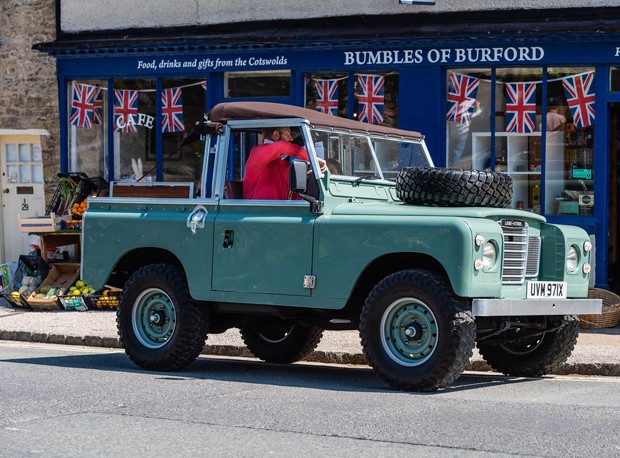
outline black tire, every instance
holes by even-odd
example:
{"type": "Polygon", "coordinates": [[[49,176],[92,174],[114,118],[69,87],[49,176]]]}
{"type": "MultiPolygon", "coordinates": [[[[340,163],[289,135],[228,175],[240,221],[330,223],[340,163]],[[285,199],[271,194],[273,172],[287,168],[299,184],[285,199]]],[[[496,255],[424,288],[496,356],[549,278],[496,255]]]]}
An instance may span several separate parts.
{"type": "Polygon", "coordinates": [[[410,167],[402,169],[398,174],[396,184],[397,197],[404,202],[412,204],[427,205],[469,207],[473,206],[496,207],[503,208],[511,204],[513,194],[512,179],[509,175],[490,171],[483,171],[456,169],[410,167]]]}
{"type": "Polygon", "coordinates": [[[292,363],[301,360],[316,348],[323,335],[323,329],[315,327],[307,327],[295,325],[278,320],[265,320],[250,328],[244,328],[240,330],[242,339],[249,350],[255,357],[271,363],[292,363]]]}
{"type": "MultiPolygon", "coordinates": [[[[527,336],[521,336],[518,329],[506,332],[502,342],[479,343],[478,348],[481,355],[486,362],[497,371],[507,375],[515,376],[536,377],[551,373],[567,360],[574,348],[578,338],[578,320],[563,320],[561,328],[546,333],[542,335],[527,336]]],[[[530,318],[524,317],[526,321],[543,322],[544,326],[558,327],[557,321],[551,322],[544,317],[534,317],[530,318]]]]}
{"type": "Polygon", "coordinates": [[[194,361],[202,351],[207,335],[209,318],[208,311],[193,301],[190,297],[186,280],[175,267],[163,264],[153,264],[141,268],[130,277],[125,286],[117,309],[117,326],[121,344],[132,361],[144,369],[159,371],[174,371],[183,369],[194,361]]]}
{"type": "Polygon", "coordinates": [[[393,387],[405,391],[433,391],[451,384],[461,375],[473,352],[476,329],[473,317],[466,303],[460,302],[438,275],[425,270],[417,269],[397,272],[388,276],[375,286],[366,300],[361,314],[360,333],[364,353],[377,376],[393,387]]]}

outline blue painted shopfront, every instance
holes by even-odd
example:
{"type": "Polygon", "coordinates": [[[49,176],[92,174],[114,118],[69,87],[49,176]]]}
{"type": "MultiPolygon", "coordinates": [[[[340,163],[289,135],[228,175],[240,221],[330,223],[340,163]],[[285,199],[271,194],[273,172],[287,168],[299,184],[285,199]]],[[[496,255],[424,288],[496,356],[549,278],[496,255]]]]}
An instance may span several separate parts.
{"type": "MultiPolygon", "coordinates": [[[[398,76],[397,108],[398,112],[398,127],[423,132],[436,166],[445,166],[447,154],[446,100],[448,72],[454,69],[490,69],[490,84],[494,86],[497,69],[524,68],[540,68],[544,84],[548,67],[589,67],[595,71],[596,114],[593,144],[594,150],[592,169],[596,171],[593,213],[586,215],[563,215],[542,213],[552,222],[582,226],[596,239],[596,285],[607,286],[607,265],[610,181],[608,172],[610,160],[610,104],[620,103],[620,92],[611,92],[610,72],[616,65],[620,66],[620,35],[602,37],[594,34],[576,36],[500,37],[470,37],[457,39],[431,38],[368,39],[351,41],[289,42],[283,44],[255,43],[228,45],[219,43],[156,43],[149,45],[124,47],[120,45],[52,50],[57,60],[60,89],[61,139],[61,170],[69,172],[69,163],[68,89],[74,80],[96,79],[106,81],[108,88],[113,88],[116,79],[154,79],[156,94],[162,91],[162,80],[166,78],[204,78],[207,82],[207,110],[219,102],[228,100],[224,95],[223,72],[249,72],[271,70],[288,70],[290,74],[290,95],[261,99],[303,106],[305,102],[305,75],[312,73],[339,73],[352,80],[357,73],[396,72],[398,76]]],[[[113,119],[108,117],[107,161],[114,161],[113,119]]],[[[499,154],[495,149],[494,133],[490,133],[490,167],[496,167],[499,154]]],[[[160,133],[155,136],[157,165],[161,168],[164,155],[160,133]]],[[[544,134],[541,138],[541,176],[545,176],[546,141],[544,134]]],[[[546,87],[543,83],[540,111],[544,113],[547,108],[546,87]]],[[[113,95],[111,90],[106,94],[108,107],[113,105],[113,95]]],[[[161,125],[160,109],[156,113],[155,125],[161,125]]],[[[545,200],[545,187],[541,184],[541,201],[545,200]]],[[[492,117],[489,132],[496,132],[492,117]]],[[[353,101],[351,84],[349,101],[353,101]]],[[[156,97],[158,108],[162,102],[156,97]]]]}

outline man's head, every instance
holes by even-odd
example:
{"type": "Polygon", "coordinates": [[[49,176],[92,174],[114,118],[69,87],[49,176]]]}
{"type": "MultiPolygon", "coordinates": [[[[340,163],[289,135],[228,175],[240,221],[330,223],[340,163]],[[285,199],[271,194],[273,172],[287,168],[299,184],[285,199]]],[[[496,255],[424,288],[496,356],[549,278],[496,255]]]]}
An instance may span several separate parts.
{"type": "Polygon", "coordinates": [[[269,128],[263,129],[263,138],[274,142],[279,141],[286,141],[290,142],[293,141],[293,138],[290,127],[279,127],[277,128],[269,128]]]}

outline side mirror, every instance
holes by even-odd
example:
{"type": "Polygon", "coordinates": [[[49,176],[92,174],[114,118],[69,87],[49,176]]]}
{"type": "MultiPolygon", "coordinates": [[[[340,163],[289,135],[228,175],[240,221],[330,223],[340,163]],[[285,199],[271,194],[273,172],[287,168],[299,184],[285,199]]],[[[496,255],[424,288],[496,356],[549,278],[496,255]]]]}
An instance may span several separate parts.
{"type": "Polygon", "coordinates": [[[309,163],[305,161],[301,160],[297,160],[293,159],[290,164],[289,177],[289,187],[290,191],[295,193],[302,194],[306,193],[308,181],[309,163]]]}

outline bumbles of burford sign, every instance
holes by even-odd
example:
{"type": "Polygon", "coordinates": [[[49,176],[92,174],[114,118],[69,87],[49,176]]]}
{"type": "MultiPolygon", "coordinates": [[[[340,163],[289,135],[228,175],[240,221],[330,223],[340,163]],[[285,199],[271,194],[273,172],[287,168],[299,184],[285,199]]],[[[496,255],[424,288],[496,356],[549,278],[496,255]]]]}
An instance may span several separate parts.
{"type": "Polygon", "coordinates": [[[545,54],[544,49],[536,46],[530,47],[487,47],[465,48],[433,48],[426,50],[418,49],[364,51],[344,51],[344,66],[350,66],[407,64],[422,64],[426,63],[433,64],[465,63],[469,64],[484,63],[515,62],[534,62],[541,61],[545,54]]]}
{"type": "MultiPolygon", "coordinates": [[[[537,46],[522,46],[518,47],[493,47],[409,49],[342,51],[339,58],[340,64],[346,67],[356,66],[383,65],[447,64],[506,63],[516,62],[523,63],[541,61],[545,55],[544,48],[537,46]]],[[[233,57],[229,56],[187,57],[140,59],[136,61],[135,69],[141,71],[165,71],[171,69],[221,70],[243,70],[269,68],[288,68],[292,66],[291,58],[284,55],[279,54],[270,56],[255,56],[233,57]]]]}

